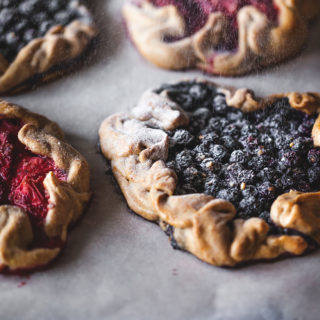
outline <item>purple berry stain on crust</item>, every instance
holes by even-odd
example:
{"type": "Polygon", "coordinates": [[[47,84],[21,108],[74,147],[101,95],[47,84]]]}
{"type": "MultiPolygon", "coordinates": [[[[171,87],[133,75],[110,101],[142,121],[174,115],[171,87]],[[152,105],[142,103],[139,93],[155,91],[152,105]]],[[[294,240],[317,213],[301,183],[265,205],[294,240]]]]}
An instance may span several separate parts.
{"type": "Polygon", "coordinates": [[[188,82],[182,82],[175,85],[165,85],[155,91],[159,93],[165,90],[170,98],[181,106],[188,114],[191,120],[189,126],[184,128],[179,128],[169,133],[170,141],[168,164],[178,174],[177,194],[186,194],[196,192],[203,193],[227,200],[233,203],[237,209],[237,217],[247,219],[251,217],[260,217],[270,224],[272,233],[283,233],[280,229],[275,227],[272,223],[269,212],[272,204],[279,195],[292,190],[307,192],[320,190],[320,148],[314,147],[310,134],[317,115],[310,116],[291,108],[287,99],[279,99],[273,104],[262,110],[248,113],[243,113],[237,109],[227,106],[224,96],[215,89],[204,83],[188,82]]]}
{"type": "MultiPolygon", "coordinates": [[[[225,44],[221,44],[218,49],[227,50],[232,50],[237,47],[238,37],[238,29],[237,14],[239,10],[245,6],[253,6],[266,15],[271,22],[276,23],[278,18],[278,10],[272,0],[184,0],[186,1],[178,0],[148,0],[154,5],[160,7],[171,5],[175,6],[185,21],[186,27],[186,32],[185,36],[189,36],[195,33],[203,27],[207,21],[210,14],[214,12],[221,12],[225,15],[229,22],[228,33],[229,36],[225,44]]],[[[169,42],[181,39],[169,36],[164,39],[169,42]]]]}

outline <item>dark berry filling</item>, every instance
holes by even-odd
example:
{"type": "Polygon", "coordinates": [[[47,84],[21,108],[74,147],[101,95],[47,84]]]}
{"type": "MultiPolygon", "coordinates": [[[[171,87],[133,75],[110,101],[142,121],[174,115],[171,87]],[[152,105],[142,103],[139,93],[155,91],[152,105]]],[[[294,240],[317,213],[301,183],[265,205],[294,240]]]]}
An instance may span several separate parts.
{"type": "Polygon", "coordinates": [[[0,205],[4,205],[8,204],[18,206],[24,209],[30,216],[34,231],[36,240],[33,246],[43,246],[50,247],[55,240],[46,238],[42,229],[43,223],[48,211],[49,197],[44,187],[43,182],[46,174],[52,171],[58,179],[65,181],[67,177],[66,173],[57,167],[52,159],[42,156],[34,154],[29,150],[19,141],[17,136],[22,124],[19,120],[13,119],[0,119],[0,205]]]}
{"type": "Polygon", "coordinates": [[[244,113],[235,108],[227,106],[224,95],[216,92],[214,88],[203,83],[194,83],[186,82],[175,85],[165,86],[155,92],[167,91],[170,98],[181,106],[190,116],[190,126],[169,132],[170,140],[169,156],[166,164],[178,174],[177,194],[204,193],[227,200],[233,203],[237,209],[237,217],[245,219],[252,217],[259,217],[265,219],[271,226],[270,211],[271,205],[278,196],[291,190],[306,192],[316,191],[320,190],[320,149],[313,146],[311,131],[317,115],[310,116],[304,113],[291,108],[287,99],[280,99],[265,109],[254,112],[244,113]]]}
{"type": "Polygon", "coordinates": [[[88,14],[79,7],[79,0],[52,0],[48,1],[40,0],[24,0],[20,1],[6,0],[0,0],[0,53],[10,61],[14,59],[21,48],[22,48],[32,40],[36,38],[44,36],[47,31],[54,25],[66,25],[75,19],[89,19],[88,14]]]}
{"type": "MultiPolygon", "coordinates": [[[[190,36],[196,32],[204,26],[211,12],[223,12],[227,17],[229,21],[229,26],[230,30],[228,30],[229,38],[227,39],[225,44],[221,44],[221,49],[231,50],[237,47],[238,32],[237,15],[238,11],[243,7],[249,5],[254,6],[262,12],[265,13],[269,20],[275,23],[277,22],[278,14],[278,10],[274,5],[272,0],[188,0],[184,1],[178,0],[150,0],[150,2],[156,6],[161,7],[169,5],[173,5],[178,9],[186,24],[186,32],[185,36],[190,36]]],[[[179,39],[167,37],[166,41],[174,41],[179,39]]]]}

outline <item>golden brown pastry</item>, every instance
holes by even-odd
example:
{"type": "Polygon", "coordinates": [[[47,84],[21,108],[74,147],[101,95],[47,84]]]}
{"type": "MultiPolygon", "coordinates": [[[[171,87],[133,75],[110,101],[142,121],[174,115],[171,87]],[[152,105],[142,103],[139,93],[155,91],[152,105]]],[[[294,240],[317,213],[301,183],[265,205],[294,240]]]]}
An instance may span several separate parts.
{"type": "Polygon", "coordinates": [[[138,50],[146,59],[161,68],[176,70],[190,68],[199,68],[213,74],[231,76],[242,75],[283,61],[297,54],[301,49],[307,38],[309,21],[317,15],[320,9],[320,0],[298,0],[294,1],[282,0],[194,0],[190,1],[168,0],[140,0],[127,2],[123,7],[123,14],[130,37],[138,50]]]}
{"type": "Polygon", "coordinates": [[[82,54],[96,34],[96,30],[90,13],[83,3],[83,1],[77,0],[60,1],[60,0],[45,1],[41,0],[23,0],[18,3],[14,1],[1,1],[0,7],[0,94],[11,93],[22,90],[42,81],[48,80],[62,74],[63,70],[70,66],[70,62],[82,54]]]}
{"type": "Polygon", "coordinates": [[[109,116],[101,125],[99,133],[102,153],[111,163],[113,173],[131,209],[148,220],[157,222],[170,237],[174,247],[188,251],[207,263],[219,266],[234,266],[248,261],[270,259],[288,255],[300,255],[320,241],[320,223],[318,217],[320,213],[320,160],[319,127],[320,95],[315,93],[300,94],[296,93],[281,94],[263,98],[256,97],[251,90],[224,87],[202,80],[182,82],[147,91],[132,111],[109,116]]]}
{"type": "Polygon", "coordinates": [[[2,100],[0,104],[0,233],[0,272],[18,272],[35,269],[46,265],[59,255],[67,239],[68,227],[78,220],[90,198],[89,181],[90,175],[87,162],[76,150],[64,141],[63,134],[58,125],[44,117],[2,100]]]}

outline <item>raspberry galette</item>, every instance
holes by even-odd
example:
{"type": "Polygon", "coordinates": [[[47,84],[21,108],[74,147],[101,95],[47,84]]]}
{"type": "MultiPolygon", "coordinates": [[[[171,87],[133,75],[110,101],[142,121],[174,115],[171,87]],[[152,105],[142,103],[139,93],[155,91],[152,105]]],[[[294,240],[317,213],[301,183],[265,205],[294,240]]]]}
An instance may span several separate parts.
{"type": "Polygon", "coordinates": [[[86,204],[90,200],[89,181],[89,170],[87,162],[77,151],[64,141],[62,132],[56,123],[50,121],[44,117],[28,111],[18,106],[0,100],[0,259],[0,272],[18,272],[42,267],[57,257],[66,243],[68,227],[76,222],[81,215],[86,204]]]}
{"type": "Polygon", "coordinates": [[[61,74],[62,70],[68,66],[70,62],[79,56],[86,48],[95,35],[96,31],[90,13],[80,0],[52,0],[48,1],[38,0],[24,0],[20,1],[2,0],[0,2],[0,93],[5,93],[18,91],[36,83],[50,79],[61,74]]]}
{"type": "Polygon", "coordinates": [[[195,0],[188,1],[172,0],[132,0],[123,6],[123,13],[129,34],[134,44],[142,55],[157,66],[168,69],[200,68],[210,73],[233,76],[255,71],[282,61],[291,57],[300,51],[307,37],[309,20],[316,16],[320,8],[320,0],[298,0],[294,1],[280,0],[195,0]]]}
{"type": "Polygon", "coordinates": [[[100,127],[100,139],[101,149],[105,157],[110,160],[113,172],[131,209],[148,220],[156,221],[170,237],[173,246],[190,252],[210,264],[221,266],[234,266],[245,261],[271,259],[285,255],[300,255],[320,242],[320,121],[318,115],[320,108],[320,94],[305,94],[293,93],[276,95],[265,98],[257,98],[251,90],[222,87],[210,82],[199,80],[163,86],[158,89],[146,92],[130,114],[116,114],[107,118],[100,127]]]}

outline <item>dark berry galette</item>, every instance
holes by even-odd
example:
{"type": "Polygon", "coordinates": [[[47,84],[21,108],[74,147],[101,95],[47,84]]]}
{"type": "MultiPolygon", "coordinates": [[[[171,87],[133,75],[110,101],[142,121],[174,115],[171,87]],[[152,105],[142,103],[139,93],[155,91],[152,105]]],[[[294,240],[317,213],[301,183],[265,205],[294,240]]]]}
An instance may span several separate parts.
{"type": "Polygon", "coordinates": [[[84,207],[90,198],[89,185],[89,170],[85,159],[69,145],[63,141],[63,134],[61,130],[56,124],[41,116],[30,112],[15,105],[0,101],[0,272],[15,272],[34,269],[46,265],[58,255],[63,247],[67,238],[68,226],[76,222],[82,213],[84,207]]]}
{"type": "Polygon", "coordinates": [[[181,69],[197,67],[214,74],[233,75],[239,75],[257,70],[282,61],[291,57],[300,51],[307,37],[309,20],[315,17],[320,9],[320,0],[289,1],[279,0],[193,0],[189,1],[171,0],[132,0],[123,6],[123,14],[132,41],[143,56],[150,61],[160,67],[168,69],[181,69]]]}
{"type": "Polygon", "coordinates": [[[101,149],[106,158],[110,160],[113,172],[132,210],[149,220],[157,221],[170,237],[174,247],[190,251],[199,258],[214,265],[229,266],[252,260],[270,259],[285,255],[300,255],[320,242],[320,138],[320,121],[317,116],[320,109],[320,94],[303,94],[294,93],[274,95],[263,99],[255,97],[252,91],[245,89],[238,90],[218,86],[213,83],[198,80],[163,86],[159,89],[146,92],[130,114],[116,114],[106,119],[100,127],[100,139],[101,149]]]}
{"type": "Polygon", "coordinates": [[[91,16],[89,12],[80,0],[52,0],[48,1],[38,0],[24,0],[20,1],[6,0],[0,0],[0,93],[18,90],[25,86],[27,81],[32,82],[42,80],[51,77],[57,73],[57,66],[74,59],[82,53],[96,33],[91,16]]]}

